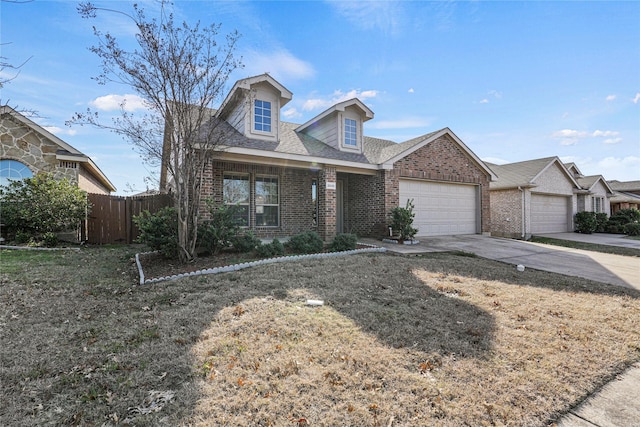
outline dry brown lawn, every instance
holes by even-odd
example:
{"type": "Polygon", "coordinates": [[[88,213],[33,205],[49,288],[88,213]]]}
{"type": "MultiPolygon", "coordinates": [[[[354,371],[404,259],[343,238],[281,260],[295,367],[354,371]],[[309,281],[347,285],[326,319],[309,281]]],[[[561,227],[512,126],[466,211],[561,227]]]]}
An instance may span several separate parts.
{"type": "Polygon", "coordinates": [[[437,426],[484,425],[546,426],[631,363],[640,360],[640,292],[550,273],[530,270],[520,273],[506,264],[461,255],[438,254],[423,258],[406,258],[377,254],[261,266],[237,272],[138,286],[130,268],[131,247],[89,249],[80,252],[25,254],[0,251],[0,425],[96,425],[293,426],[437,426]],[[306,299],[323,299],[324,307],[307,307],[306,299]]]}

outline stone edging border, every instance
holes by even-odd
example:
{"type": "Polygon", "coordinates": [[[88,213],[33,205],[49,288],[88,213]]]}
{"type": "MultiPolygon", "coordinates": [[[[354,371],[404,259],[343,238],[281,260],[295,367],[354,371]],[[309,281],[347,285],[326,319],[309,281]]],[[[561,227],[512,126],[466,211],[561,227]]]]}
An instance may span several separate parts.
{"type": "Polygon", "coordinates": [[[73,247],[56,247],[52,248],[42,247],[17,246],[7,245],[0,245],[0,249],[24,250],[41,251],[57,251],[72,250],[79,251],[81,248],[73,247]]]}
{"type": "Polygon", "coordinates": [[[361,243],[357,244],[361,246],[368,246],[365,248],[352,250],[348,251],[286,256],[259,260],[243,263],[200,270],[192,272],[169,276],[149,279],[145,279],[139,255],[154,252],[136,253],[135,257],[139,275],[139,285],[156,283],[190,277],[236,271],[256,266],[275,263],[296,261],[306,259],[315,259],[366,253],[386,252],[387,248],[361,243]]]}

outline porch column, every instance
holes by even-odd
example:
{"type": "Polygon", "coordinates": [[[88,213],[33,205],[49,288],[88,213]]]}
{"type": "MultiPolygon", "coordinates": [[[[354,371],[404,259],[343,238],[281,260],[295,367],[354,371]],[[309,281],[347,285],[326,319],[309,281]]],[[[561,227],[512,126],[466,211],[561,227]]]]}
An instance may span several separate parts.
{"type": "Polygon", "coordinates": [[[335,167],[325,167],[318,172],[318,221],[318,233],[323,240],[328,241],[333,239],[336,234],[336,186],[337,180],[335,167]]]}

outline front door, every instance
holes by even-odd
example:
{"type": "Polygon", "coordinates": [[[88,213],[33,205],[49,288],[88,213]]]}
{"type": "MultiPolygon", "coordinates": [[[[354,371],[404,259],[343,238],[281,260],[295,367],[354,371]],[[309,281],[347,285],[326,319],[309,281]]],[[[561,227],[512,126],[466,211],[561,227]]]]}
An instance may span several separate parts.
{"type": "Polygon", "coordinates": [[[336,187],[336,233],[343,233],[344,228],[343,213],[343,180],[337,180],[336,187]]]}

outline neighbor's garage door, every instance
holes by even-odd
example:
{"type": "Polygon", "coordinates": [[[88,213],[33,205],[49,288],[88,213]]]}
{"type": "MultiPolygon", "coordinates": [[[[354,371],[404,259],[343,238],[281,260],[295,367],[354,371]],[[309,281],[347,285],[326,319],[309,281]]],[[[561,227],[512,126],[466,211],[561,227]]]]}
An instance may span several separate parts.
{"type": "Polygon", "coordinates": [[[477,199],[477,186],[472,185],[454,184],[413,180],[400,180],[400,206],[405,207],[408,199],[413,199],[415,216],[414,221],[414,227],[418,229],[417,236],[453,235],[462,234],[474,234],[478,232],[479,214],[477,199]]]}
{"type": "Polygon", "coordinates": [[[568,213],[569,205],[569,198],[565,196],[544,195],[538,194],[532,194],[531,201],[531,230],[532,234],[540,233],[569,232],[569,217],[568,213]]]}

